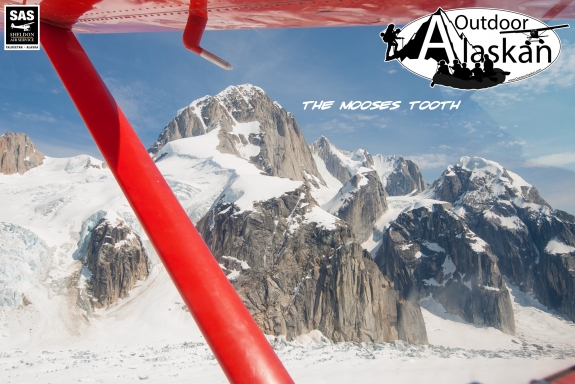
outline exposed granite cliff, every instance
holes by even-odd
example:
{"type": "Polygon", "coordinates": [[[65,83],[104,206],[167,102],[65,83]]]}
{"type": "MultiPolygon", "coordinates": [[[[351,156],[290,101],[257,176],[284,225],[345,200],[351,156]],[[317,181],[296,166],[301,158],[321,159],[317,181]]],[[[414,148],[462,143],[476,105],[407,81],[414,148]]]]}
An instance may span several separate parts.
{"type": "Polygon", "coordinates": [[[358,242],[363,243],[372,235],[374,223],[384,214],[387,209],[386,193],[376,172],[367,168],[361,168],[356,175],[351,178],[330,201],[321,207],[350,224],[358,242]]]}
{"type": "Polygon", "coordinates": [[[414,343],[426,343],[427,339],[422,315],[417,303],[406,303],[400,299],[390,283],[381,273],[369,254],[356,243],[348,225],[318,207],[305,187],[270,200],[256,203],[254,211],[239,212],[232,203],[217,203],[198,224],[198,229],[264,333],[285,336],[290,340],[301,334],[317,329],[333,341],[365,341],[378,342],[394,340],[400,337],[414,343]]]}
{"type": "Polygon", "coordinates": [[[497,257],[500,271],[524,291],[534,291],[536,297],[544,304],[565,314],[575,321],[575,302],[572,288],[575,284],[575,277],[572,266],[575,261],[575,221],[572,215],[553,209],[539,194],[537,189],[517,175],[494,162],[479,158],[464,157],[455,165],[449,167],[429,189],[428,193],[435,198],[453,203],[455,212],[464,219],[473,231],[490,245],[492,251],[497,257]]]}
{"type": "Polygon", "coordinates": [[[409,194],[414,191],[418,193],[426,189],[427,185],[417,165],[412,161],[396,155],[384,156],[379,154],[372,156],[366,150],[362,149],[351,152],[339,149],[329,141],[326,137],[322,136],[317,140],[310,147],[313,153],[324,162],[326,168],[329,173],[343,184],[347,183],[357,172],[362,167],[376,170],[383,186],[389,196],[400,196],[409,194]]]}
{"type": "Polygon", "coordinates": [[[127,296],[138,280],[144,280],[149,273],[148,259],[140,238],[128,227],[126,223],[119,219],[113,222],[103,217],[92,231],[84,260],[85,265],[91,274],[89,285],[93,296],[97,301],[92,302],[94,306],[99,308],[110,305],[127,296]]]}
{"type": "Polygon", "coordinates": [[[22,174],[29,170],[42,164],[45,156],[36,148],[28,136],[22,133],[6,133],[0,137],[0,173],[5,174],[12,174],[17,173],[22,174]]]}
{"type": "Polygon", "coordinates": [[[230,153],[248,159],[268,175],[282,177],[300,181],[308,181],[316,185],[323,182],[301,130],[293,115],[271,100],[263,90],[252,85],[230,86],[216,96],[207,96],[195,101],[189,106],[181,110],[162,132],[157,141],[148,151],[154,155],[168,142],[182,138],[202,135],[218,128],[219,149],[223,153],[230,153]]]}
{"type": "Polygon", "coordinates": [[[337,179],[343,184],[346,184],[350,178],[354,176],[360,167],[371,168],[373,165],[373,159],[371,155],[362,149],[352,152],[341,150],[335,147],[325,136],[321,136],[317,141],[310,145],[311,151],[323,160],[329,173],[337,179]]]}
{"type": "Polygon", "coordinates": [[[394,155],[390,156],[374,155],[374,169],[381,173],[380,176],[387,192],[391,196],[400,196],[407,195],[415,191],[417,193],[424,191],[428,186],[421,173],[418,166],[412,161],[401,156],[394,155]]]}
{"type": "Polygon", "coordinates": [[[497,259],[490,250],[489,245],[474,234],[460,218],[450,211],[450,204],[429,204],[409,210],[401,214],[385,233],[383,243],[375,259],[385,276],[394,282],[396,288],[406,299],[417,300],[431,295],[451,313],[457,314],[465,320],[474,324],[491,326],[510,334],[515,334],[515,325],[510,296],[497,265],[497,259]]]}

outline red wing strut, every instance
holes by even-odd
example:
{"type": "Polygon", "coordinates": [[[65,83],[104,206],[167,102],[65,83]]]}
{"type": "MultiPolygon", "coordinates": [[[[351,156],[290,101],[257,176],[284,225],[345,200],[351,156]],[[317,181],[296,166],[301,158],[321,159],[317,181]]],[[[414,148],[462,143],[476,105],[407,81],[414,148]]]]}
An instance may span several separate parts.
{"type": "Polygon", "coordinates": [[[183,43],[186,48],[197,54],[201,57],[226,70],[231,70],[232,66],[226,61],[212,53],[200,47],[200,42],[208,21],[207,2],[206,0],[200,1],[193,1],[190,6],[187,23],[186,24],[183,35],[183,43]]]}
{"type": "Polygon", "coordinates": [[[113,98],[71,30],[41,23],[41,43],[101,152],[177,288],[229,380],[234,383],[294,383],[214,258],[113,98]]]}

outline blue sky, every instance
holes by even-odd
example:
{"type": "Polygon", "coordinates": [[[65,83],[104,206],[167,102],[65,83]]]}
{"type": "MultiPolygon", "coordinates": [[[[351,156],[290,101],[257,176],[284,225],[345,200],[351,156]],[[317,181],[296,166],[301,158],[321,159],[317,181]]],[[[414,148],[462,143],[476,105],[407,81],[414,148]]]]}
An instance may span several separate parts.
{"type": "MultiPolygon", "coordinates": [[[[146,146],[150,146],[178,109],[207,94],[214,95],[230,85],[249,83],[259,86],[295,116],[310,144],[323,134],[340,148],[350,150],[363,147],[372,153],[399,154],[412,158],[421,166],[428,181],[433,181],[445,167],[463,155],[477,155],[498,161],[534,184],[553,206],[575,213],[575,204],[570,197],[575,195],[575,107],[575,29],[558,30],[564,51],[550,69],[531,79],[515,84],[477,92],[453,92],[439,86],[430,89],[429,82],[405,70],[396,62],[384,63],[385,46],[378,37],[382,26],[277,30],[207,31],[201,45],[232,63],[234,70],[226,72],[187,51],[181,43],[181,33],[80,35],[79,39],[146,146]],[[393,111],[342,111],[338,109],[342,101],[402,101],[402,107],[393,111]],[[410,111],[408,102],[415,100],[461,100],[460,108],[450,111],[410,111]],[[330,110],[303,110],[303,102],[311,100],[336,101],[330,110]]],[[[60,157],[85,153],[100,156],[72,103],[43,52],[0,51],[0,133],[11,131],[27,133],[41,150],[49,156],[60,157]]]]}

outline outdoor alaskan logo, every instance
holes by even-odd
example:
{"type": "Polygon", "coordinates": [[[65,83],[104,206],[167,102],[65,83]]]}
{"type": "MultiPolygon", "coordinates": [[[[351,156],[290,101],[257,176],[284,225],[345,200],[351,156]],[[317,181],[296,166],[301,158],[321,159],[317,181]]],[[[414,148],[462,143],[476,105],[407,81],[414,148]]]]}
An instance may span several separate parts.
{"type": "Polygon", "coordinates": [[[569,28],[567,24],[550,26],[530,16],[505,10],[478,8],[459,9],[443,11],[440,7],[436,12],[413,21],[401,29],[391,24],[379,35],[387,45],[385,61],[396,60],[409,70],[431,81],[430,86],[441,85],[454,88],[468,90],[489,88],[500,84],[519,81],[538,74],[550,66],[559,55],[561,46],[559,38],[554,30],[561,28],[569,28]]]}
{"type": "Polygon", "coordinates": [[[4,5],[4,50],[39,50],[39,28],[40,18],[39,5],[4,5]]]}

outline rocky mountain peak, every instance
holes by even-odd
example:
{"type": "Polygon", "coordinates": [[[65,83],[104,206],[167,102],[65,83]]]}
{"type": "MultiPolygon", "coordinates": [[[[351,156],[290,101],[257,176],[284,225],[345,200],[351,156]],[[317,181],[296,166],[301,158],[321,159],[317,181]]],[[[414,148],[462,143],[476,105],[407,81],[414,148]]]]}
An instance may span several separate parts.
{"type": "Polygon", "coordinates": [[[420,192],[426,189],[427,185],[417,165],[411,161],[397,155],[385,156],[378,154],[374,156],[364,149],[359,149],[355,151],[347,151],[339,149],[326,138],[323,136],[317,140],[310,147],[316,157],[316,161],[323,161],[328,172],[343,184],[356,174],[361,167],[373,169],[378,173],[381,182],[386,190],[387,194],[391,196],[397,196],[411,194],[413,191],[420,192]]]}
{"type": "Polygon", "coordinates": [[[537,189],[516,174],[506,169],[498,163],[478,157],[470,157],[464,156],[453,166],[448,166],[441,176],[431,186],[434,196],[439,199],[461,205],[482,207],[495,201],[505,200],[519,206],[527,204],[535,204],[550,208],[549,204],[542,199],[537,189]]]}
{"type": "Polygon", "coordinates": [[[377,170],[381,180],[389,196],[401,196],[410,194],[414,192],[419,193],[426,189],[428,186],[418,166],[412,161],[401,156],[396,155],[385,156],[378,154],[373,156],[374,162],[373,168],[377,170]]]}
{"type": "Polygon", "coordinates": [[[84,261],[87,269],[86,273],[90,276],[89,283],[94,300],[93,305],[99,308],[115,303],[120,299],[127,297],[129,292],[136,284],[138,280],[143,280],[149,275],[149,261],[139,236],[133,232],[129,226],[120,218],[112,219],[104,217],[98,223],[91,233],[84,261]]]}
{"type": "Polygon", "coordinates": [[[316,149],[327,148],[331,143],[327,137],[323,135],[321,135],[311,146],[314,150],[316,149]]]}
{"type": "MultiPolygon", "coordinates": [[[[241,116],[244,116],[251,121],[250,117],[251,113],[255,113],[258,106],[262,100],[273,103],[273,102],[262,88],[249,84],[242,84],[244,85],[230,86],[215,96],[218,100],[225,104],[228,109],[234,114],[234,118],[241,122],[245,122],[241,116]],[[245,112],[245,114],[239,112],[245,112]]],[[[280,107],[279,104],[275,103],[280,107]]]]}
{"type": "Polygon", "coordinates": [[[248,84],[237,86],[230,86],[215,96],[206,96],[193,102],[187,107],[180,110],[177,115],[163,130],[155,144],[148,151],[155,155],[168,142],[183,138],[202,135],[217,129],[219,142],[217,148],[220,152],[232,154],[248,160],[268,175],[309,182],[315,185],[324,184],[323,178],[318,171],[310,150],[293,115],[285,110],[277,102],[273,102],[261,88],[248,84]]]}
{"type": "Polygon", "coordinates": [[[375,260],[386,277],[393,281],[397,289],[406,298],[417,300],[431,295],[450,312],[457,314],[467,321],[477,324],[492,326],[510,334],[515,334],[515,323],[510,298],[504,281],[497,264],[497,258],[492,252],[489,245],[469,228],[463,219],[453,213],[450,204],[431,200],[419,202],[401,213],[385,232],[383,243],[376,256],[375,260]]]}
{"type": "Polygon", "coordinates": [[[357,173],[358,169],[362,167],[371,168],[373,165],[373,158],[366,150],[360,149],[352,152],[339,149],[328,140],[325,136],[322,136],[310,146],[312,152],[325,162],[326,167],[329,173],[344,184],[353,176],[357,173]]]}
{"type": "Polygon", "coordinates": [[[317,329],[333,341],[378,342],[400,339],[419,344],[428,342],[420,307],[417,303],[400,300],[391,283],[380,272],[369,253],[357,243],[348,224],[321,209],[311,196],[307,185],[277,197],[256,203],[251,211],[240,211],[233,203],[220,201],[197,223],[199,231],[261,329],[267,334],[285,335],[288,340],[317,329]]]}
{"type": "Polygon", "coordinates": [[[387,210],[387,206],[386,193],[376,171],[369,168],[361,167],[357,172],[339,191],[330,201],[323,205],[324,209],[350,224],[356,236],[359,243],[363,243],[372,235],[373,227],[376,222],[387,210]]]}
{"type": "Polygon", "coordinates": [[[448,167],[425,193],[431,197],[453,203],[455,211],[478,236],[489,244],[493,253],[498,259],[497,263],[502,273],[525,292],[533,291],[538,300],[551,308],[556,309],[574,319],[575,309],[572,290],[556,287],[569,287],[575,285],[575,277],[571,266],[575,264],[575,226],[572,215],[553,209],[539,194],[536,188],[517,175],[496,162],[477,157],[462,157],[458,163],[448,167]],[[565,253],[555,253],[558,248],[565,253]]]}
{"type": "Polygon", "coordinates": [[[5,174],[12,174],[17,173],[22,174],[29,170],[42,164],[45,157],[34,145],[28,136],[22,133],[12,133],[8,132],[0,136],[0,173],[5,174]]]}

